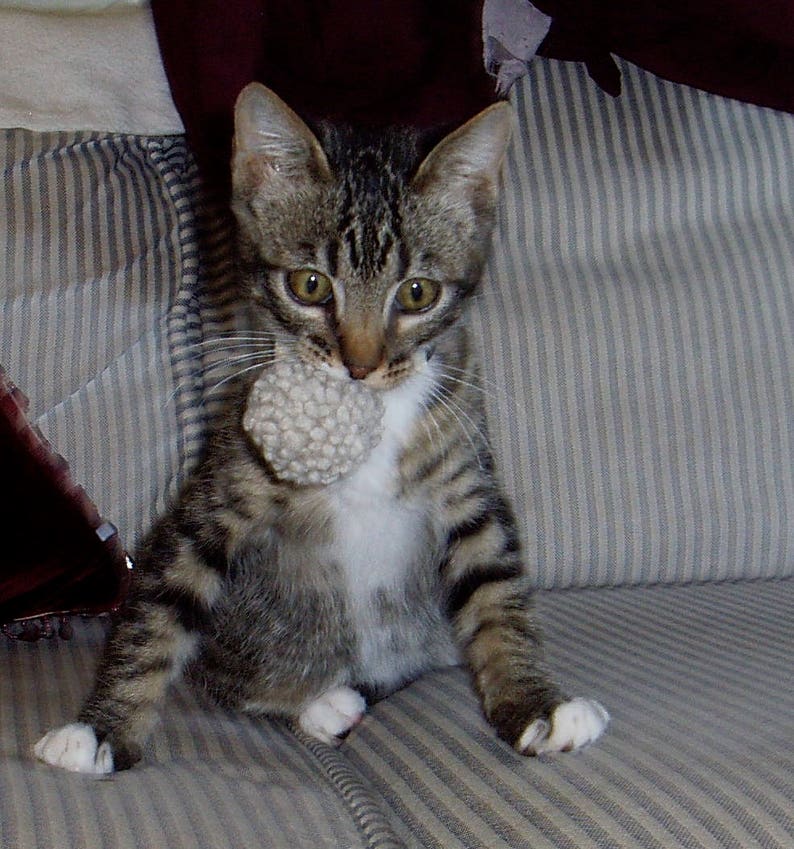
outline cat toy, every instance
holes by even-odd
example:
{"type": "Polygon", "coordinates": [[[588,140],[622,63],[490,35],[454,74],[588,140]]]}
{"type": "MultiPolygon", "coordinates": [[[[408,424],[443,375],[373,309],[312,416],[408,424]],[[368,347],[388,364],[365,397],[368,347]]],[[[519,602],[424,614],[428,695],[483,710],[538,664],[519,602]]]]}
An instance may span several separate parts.
{"type": "Polygon", "coordinates": [[[243,428],[279,479],[301,485],[327,485],[348,474],[362,463],[382,438],[383,403],[379,395],[359,381],[341,379],[326,369],[307,366],[297,380],[295,363],[280,363],[263,371],[249,393],[243,420],[243,428]]]}

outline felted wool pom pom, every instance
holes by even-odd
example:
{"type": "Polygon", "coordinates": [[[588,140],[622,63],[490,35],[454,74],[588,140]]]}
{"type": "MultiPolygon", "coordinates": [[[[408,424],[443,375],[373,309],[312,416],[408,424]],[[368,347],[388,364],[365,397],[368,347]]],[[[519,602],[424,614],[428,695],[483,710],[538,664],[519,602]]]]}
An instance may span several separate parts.
{"type": "Polygon", "coordinates": [[[242,426],[279,479],[303,485],[326,485],[349,473],[363,462],[380,440],[382,433],[383,405],[380,396],[358,381],[339,379],[325,369],[308,367],[294,362],[277,364],[264,370],[249,392],[242,426]]]}

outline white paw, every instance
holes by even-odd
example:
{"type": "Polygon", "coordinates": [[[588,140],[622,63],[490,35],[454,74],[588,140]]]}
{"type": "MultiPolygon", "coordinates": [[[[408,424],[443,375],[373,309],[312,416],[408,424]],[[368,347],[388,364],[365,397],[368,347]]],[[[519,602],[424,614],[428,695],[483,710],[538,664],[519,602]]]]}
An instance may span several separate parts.
{"type": "Polygon", "coordinates": [[[74,772],[98,775],[107,775],[114,771],[113,754],[110,745],[106,743],[99,745],[93,728],[87,724],[73,723],[49,732],[34,745],[34,754],[38,759],[52,765],[74,772]]]}
{"type": "Polygon", "coordinates": [[[338,742],[339,738],[346,733],[360,721],[366,710],[366,701],[357,691],[345,686],[340,686],[327,691],[305,708],[299,716],[299,725],[304,732],[328,744],[338,742]]]}
{"type": "Polygon", "coordinates": [[[554,752],[565,752],[574,751],[595,741],[603,732],[609,721],[609,714],[597,701],[581,698],[575,698],[556,706],[549,720],[539,719],[532,722],[520,737],[516,747],[522,754],[537,755],[554,752]]]}

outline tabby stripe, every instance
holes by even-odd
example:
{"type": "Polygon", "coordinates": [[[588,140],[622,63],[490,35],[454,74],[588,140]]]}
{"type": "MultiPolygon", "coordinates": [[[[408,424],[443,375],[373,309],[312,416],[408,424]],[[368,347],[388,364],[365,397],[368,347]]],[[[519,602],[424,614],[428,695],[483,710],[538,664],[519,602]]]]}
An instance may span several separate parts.
{"type": "MultiPolygon", "coordinates": [[[[447,543],[448,547],[480,533],[492,522],[497,522],[503,531],[506,538],[501,553],[517,553],[520,549],[520,540],[517,534],[511,512],[507,504],[503,499],[499,498],[495,503],[489,502],[487,508],[458,525],[448,534],[447,543]]],[[[459,500],[473,499],[482,492],[477,487],[459,500]]]]}
{"type": "Polygon", "coordinates": [[[193,550],[206,566],[212,569],[220,575],[226,575],[229,566],[226,545],[228,531],[220,522],[214,521],[205,516],[201,521],[192,516],[183,514],[178,521],[177,532],[189,541],[193,550]]]}
{"type": "Polygon", "coordinates": [[[326,246],[325,252],[327,267],[329,272],[332,277],[336,277],[338,272],[338,260],[339,250],[338,243],[332,239],[326,246]]]}
{"type": "Polygon", "coordinates": [[[475,470],[475,464],[469,455],[465,454],[461,463],[453,470],[447,476],[442,483],[443,487],[447,488],[451,487],[463,478],[467,474],[476,474],[479,478],[479,470],[475,470]]]}
{"type": "MultiPolygon", "coordinates": [[[[167,672],[173,668],[173,659],[164,656],[156,658],[129,664],[128,667],[130,676],[139,677],[167,672]]],[[[131,700],[130,704],[135,704],[131,700]]]]}
{"type": "Polygon", "coordinates": [[[400,240],[398,246],[398,271],[397,275],[399,279],[404,279],[408,273],[412,260],[411,250],[404,240],[400,240]]]}
{"type": "Polygon", "coordinates": [[[447,616],[455,617],[469,601],[477,590],[485,584],[513,580],[521,576],[522,572],[521,566],[516,563],[494,563],[488,565],[480,566],[468,572],[456,580],[448,592],[446,607],[447,616]]]}
{"type": "MultiPolygon", "coordinates": [[[[528,620],[526,610],[522,615],[517,615],[498,617],[489,617],[480,622],[471,634],[465,641],[464,649],[466,650],[479,639],[488,636],[489,632],[511,632],[514,640],[520,640],[526,651],[533,647],[540,648],[541,640],[538,632],[528,620]]],[[[477,672],[482,671],[472,663],[472,671],[477,672]]]]}
{"type": "Polygon", "coordinates": [[[193,550],[201,559],[204,565],[211,569],[220,575],[224,575],[228,572],[229,564],[225,544],[213,539],[205,539],[193,540],[193,550]]]}
{"type": "Polygon", "coordinates": [[[209,608],[199,598],[185,590],[174,586],[160,587],[152,601],[157,604],[170,608],[176,614],[178,622],[187,632],[207,631],[211,623],[209,608]]]}
{"type": "MultiPolygon", "coordinates": [[[[459,524],[449,533],[447,541],[448,547],[472,537],[482,532],[494,519],[493,513],[489,507],[485,509],[463,522],[459,524]]],[[[467,493],[467,498],[470,497],[467,493]]]]}
{"type": "Polygon", "coordinates": [[[378,271],[382,270],[385,265],[392,248],[394,245],[394,237],[388,232],[384,235],[377,261],[377,269],[378,271]]]}
{"type": "Polygon", "coordinates": [[[358,268],[360,261],[357,243],[357,237],[354,230],[350,229],[345,234],[345,241],[347,242],[349,251],[350,263],[353,268],[358,268]]]}
{"type": "MultiPolygon", "coordinates": [[[[489,718],[495,727],[498,735],[510,745],[515,746],[526,729],[528,716],[547,715],[563,700],[563,695],[555,688],[549,689],[545,686],[539,686],[534,690],[530,687],[525,688],[534,696],[516,703],[507,702],[498,705],[492,712],[489,718]]],[[[531,685],[536,682],[526,682],[531,685]]]]}
{"type": "MultiPolygon", "coordinates": [[[[415,482],[424,482],[434,477],[439,470],[447,462],[447,457],[444,452],[439,451],[432,456],[429,461],[421,465],[415,473],[415,482]]],[[[442,486],[448,486],[461,477],[471,467],[468,456],[464,462],[458,465],[444,480],[442,486]]]]}

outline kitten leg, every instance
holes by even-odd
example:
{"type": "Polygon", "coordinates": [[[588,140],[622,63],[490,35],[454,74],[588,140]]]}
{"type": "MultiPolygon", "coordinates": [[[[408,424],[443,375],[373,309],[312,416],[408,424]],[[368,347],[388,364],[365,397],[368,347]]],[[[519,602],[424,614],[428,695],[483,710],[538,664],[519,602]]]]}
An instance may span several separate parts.
{"type": "Polygon", "coordinates": [[[465,615],[478,622],[470,636],[465,652],[487,717],[501,736],[522,754],[529,755],[574,751],[595,741],[605,729],[609,720],[608,712],[596,701],[584,698],[566,699],[543,664],[541,637],[531,618],[529,597],[519,589],[516,596],[510,597],[510,581],[503,580],[479,593],[480,598],[474,598],[465,615]],[[487,595],[501,597],[501,604],[495,607],[485,602],[487,595]]]}
{"type": "Polygon", "coordinates": [[[488,500],[478,500],[471,508],[475,514],[450,531],[448,554],[443,573],[447,586],[448,612],[464,657],[469,667],[486,716],[499,735],[520,752],[529,755],[576,750],[596,740],[606,727],[609,717],[607,711],[595,701],[581,698],[567,699],[554,682],[542,659],[542,637],[532,615],[531,589],[520,559],[519,545],[511,514],[502,499],[492,494],[488,500]]]}
{"type": "Polygon", "coordinates": [[[47,763],[73,771],[102,774],[129,768],[141,758],[141,747],[156,719],[157,711],[169,685],[179,675],[196,650],[199,632],[219,591],[220,578],[217,572],[206,565],[183,535],[166,523],[154,534],[145,560],[140,561],[131,596],[122,616],[114,623],[97,671],[94,688],[74,723],[48,733],[34,747],[35,756],[47,763]],[[153,562],[162,565],[162,569],[147,569],[153,562]]]}
{"type": "Polygon", "coordinates": [[[46,763],[72,771],[100,775],[129,768],[140,759],[142,744],[156,719],[156,708],[163,698],[168,685],[181,671],[185,662],[192,654],[194,639],[176,626],[169,629],[166,624],[167,615],[162,610],[155,625],[150,617],[122,622],[110,635],[98,673],[94,690],[85,703],[76,722],[48,732],[34,747],[35,756],[46,763]]]}
{"type": "Polygon", "coordinates": [[[304,708],[299,716],[298,723],[303,731],[327,744],[335,744],[360,721],[366,710],[366,702],[358,692],[346,686],[340,686],[328,690],[304,708]]]}

